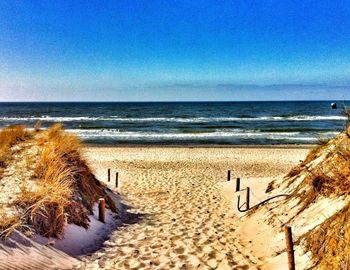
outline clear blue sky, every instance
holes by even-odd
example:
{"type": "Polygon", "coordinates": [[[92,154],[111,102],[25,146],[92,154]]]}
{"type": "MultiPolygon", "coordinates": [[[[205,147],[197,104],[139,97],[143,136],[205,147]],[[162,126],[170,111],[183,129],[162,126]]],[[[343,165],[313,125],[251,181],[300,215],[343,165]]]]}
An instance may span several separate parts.
{"type": "Polygon", "coordinates": [[[285,0],[197,1],[134,1],[130,0],[102,1],[45,1],[1,0],[0,5],[0,101],[19,100],[94,100],[98,101],[193,100],[245,100],[318,99],[350,99],[350,1],[326,1],[322,0],[308,1],[285,0]]]}

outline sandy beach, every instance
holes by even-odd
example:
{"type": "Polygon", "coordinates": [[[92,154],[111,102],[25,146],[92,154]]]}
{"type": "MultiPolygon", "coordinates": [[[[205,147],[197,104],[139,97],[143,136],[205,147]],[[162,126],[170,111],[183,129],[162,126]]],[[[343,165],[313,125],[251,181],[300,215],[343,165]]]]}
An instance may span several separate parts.
{"type": "MultiPolygon", "coordinates": [[[[88,147],[84,149],[85,157],[99,180],[103,181],[114,191],[120,193],[124,207],[122,218],[123,225],[112,234],[101,249],[89,256],[79,257],[83,260],[85,269],[263,269],[267,269],[265,259],[254,252],[255,247],[240,240],[239,235],[235,232],[239,215],[225,195],[222,188],[227,182],[227,171],[232,170],[232,180],[239,176],[243,183],[251,183],[254,187],[254,193],[263,198],[267,185],[271,180],[281,178],[287,174],[291,168],[304,158],[310,147],[228,148],[148,147],[88,147]],[[112,181],[107,183],[107,168],[112,168],[112,181]],[[119,172],[119,187],[115,188],[114,172],[119,172]]],[[[254,230],[250,230],[244,238],[255,237],[254,230]]],[[[253,204],[261,198],[253,197],[253,204]]]]}
{"type": "Polygon", "coordinates": [[[1,0],[0,8],[0,270],[312,270],[350,270],[350,19],[350,1],[219,1],[103,1],[21,1],[1,0]]]}

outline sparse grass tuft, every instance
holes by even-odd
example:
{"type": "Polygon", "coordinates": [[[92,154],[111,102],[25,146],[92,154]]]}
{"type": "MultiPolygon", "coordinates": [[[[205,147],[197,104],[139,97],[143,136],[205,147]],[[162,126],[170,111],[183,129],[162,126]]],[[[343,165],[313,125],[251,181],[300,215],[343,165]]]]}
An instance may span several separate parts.
{"type": "Polygon", "coordinates": [[[17,126],[9,126],[1,130],[0,135],[0,140],[2,145],[5,144],[11,146],[13,146],[16,142],[21,141],[23,141],[28,138],[31,134],[25,127],[20,125],[15,125],[17,126]]]}
{"type": "Polygon", "coordinates": [[[17,229],[21,224],[21,223],[18,217],[16,216],[9,216],[4,213],[1,213],[0,232],[0,238],[6,238],[10,235],[11,235],[13,231],[17,229]]]}
{"type": "Polygon", "coordinates": [[[23,126],[17,125],[19,126],[10,126],[5,128],[0,131],[0,167],[2,168],[6,166],[6,162],[10,155],[10,148],[16,144],[18,142],[23,141],[31,137],[32,136],[30,132],[23,126]]]}

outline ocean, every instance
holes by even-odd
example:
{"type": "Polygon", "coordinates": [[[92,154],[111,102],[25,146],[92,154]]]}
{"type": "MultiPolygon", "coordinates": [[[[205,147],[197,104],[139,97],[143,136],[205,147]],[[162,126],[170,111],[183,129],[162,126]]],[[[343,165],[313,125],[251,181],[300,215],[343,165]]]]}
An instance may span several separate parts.
{"type": "Polygon", "coordinates": [[[338,109],[331,109],[330,105],[331,101],[307,101],[303,102],[197,102],[113,103],[0,103],[0,127],[16,124],[24,124],[31,128],[40,119],[44,128],[58,122],[62,123],[67,130],[77,134],[85,143],[100,144],[134,144],[201,145],[205,144],[216,145],[265,145],[288,144],[313,144],[317,142],[334,136],[343,130],[346,119],[342,114],[343,102],[338,102],[338,109]]]}

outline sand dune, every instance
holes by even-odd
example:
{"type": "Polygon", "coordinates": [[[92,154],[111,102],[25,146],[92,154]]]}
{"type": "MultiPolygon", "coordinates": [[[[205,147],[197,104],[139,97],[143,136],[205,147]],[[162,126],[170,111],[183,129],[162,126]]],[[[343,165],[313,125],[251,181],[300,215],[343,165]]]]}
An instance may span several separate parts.
{"type": "Polygon", "coordinates": [[[19,232],[15,232],[10,239],[0,242],[0,269],[5,270],[30,270],[45,269],[49,270],[54,269],[71,269],[80,264],[78,260],[68,255],[61,251],[56,249],[49,245],[45,245],[39,244],[19,232]]]}

